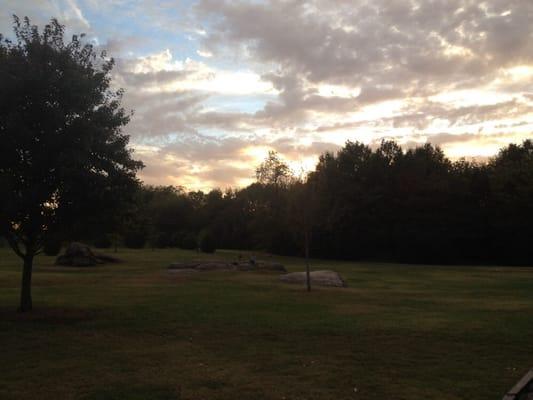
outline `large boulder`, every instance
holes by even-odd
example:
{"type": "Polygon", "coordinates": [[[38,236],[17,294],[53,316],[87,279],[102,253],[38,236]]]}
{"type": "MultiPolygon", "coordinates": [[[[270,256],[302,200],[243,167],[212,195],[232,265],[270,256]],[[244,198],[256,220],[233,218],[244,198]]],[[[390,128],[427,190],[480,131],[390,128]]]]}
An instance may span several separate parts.
{"type": "MultiPolygon", "coordinates": [[[[319,271],[314,271],[310,272],[311,284],[313,285],[335,287],[347,287],[346,283],[343,279],[337,272],[328,270],[321,270],[319,271]]],[[[306,272],[295,272],[286,274],[280,276],[280,279],[282,282],[295,284],[306,284],[306,272]]]]}
{"type": "Polygon", "coordinates": [[[64,254],[59,256],[56,260],[56,265],[65,266],[85,267],[94,266],[98,264],[111,263],[116,263],[120,261],[116,258],[111,256],[93,252],[89,246],[85,244],[77,242],[72,242],[66,249],[64,254]]]}

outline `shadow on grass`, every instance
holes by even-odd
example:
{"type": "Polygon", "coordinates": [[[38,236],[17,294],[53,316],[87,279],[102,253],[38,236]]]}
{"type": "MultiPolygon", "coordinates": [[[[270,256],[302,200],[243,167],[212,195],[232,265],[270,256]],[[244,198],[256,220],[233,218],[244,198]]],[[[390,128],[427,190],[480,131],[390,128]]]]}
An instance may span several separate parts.
{"type": "Polygon", "coordinates": [[[23,313],[18,312],[13,308],[0,308],[0,320],[19,323],[37,323],[57,325],[70,325],[79,323],[89,321],[95,318],[97,314],[96,310],[79,309],[71,308],[34,308],[34,311],[23,313]]]}

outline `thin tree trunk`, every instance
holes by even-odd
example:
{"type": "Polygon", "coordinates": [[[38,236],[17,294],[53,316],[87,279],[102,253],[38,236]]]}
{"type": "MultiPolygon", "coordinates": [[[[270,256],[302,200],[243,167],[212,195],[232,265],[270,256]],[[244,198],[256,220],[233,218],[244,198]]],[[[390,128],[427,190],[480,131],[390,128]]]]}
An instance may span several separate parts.
{"type": "Polygon", "coordinates": [[[306,276],[307,292],[311,291],[310,267],[309,262],[309,234],[307,230],[306,229],[305,236],[305,252],[306,272],[306,276]]]}
{"type": "Polygon", "coordinates": [[[22,277],[21,292],[19,312],[27,312],[32,310],[31,282],[32,276],[32,271],[34,254],[27,254],[24,258],[23,270],[22,277]]]}

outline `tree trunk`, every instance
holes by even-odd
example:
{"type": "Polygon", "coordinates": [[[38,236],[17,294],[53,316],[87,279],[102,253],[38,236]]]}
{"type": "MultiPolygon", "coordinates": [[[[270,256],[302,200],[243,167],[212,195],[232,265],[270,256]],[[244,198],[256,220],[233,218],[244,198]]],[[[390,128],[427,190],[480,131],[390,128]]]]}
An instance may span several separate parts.
{"type": "Polygon", "coordinates": [[[306,272],[306,276],[307,292],[311,291],[310,267],[309,262],[309,234],[306,230],[305,235],[305,252],[306,272]]]}
{"type": "Polygon", "coordinates": [[[28,254],[24,256],[24,261],[22,277],[21,293],[20,302],[19,312],[27,312],[32,310],[31,282],[33,262],[34,254],[28,254]]]}

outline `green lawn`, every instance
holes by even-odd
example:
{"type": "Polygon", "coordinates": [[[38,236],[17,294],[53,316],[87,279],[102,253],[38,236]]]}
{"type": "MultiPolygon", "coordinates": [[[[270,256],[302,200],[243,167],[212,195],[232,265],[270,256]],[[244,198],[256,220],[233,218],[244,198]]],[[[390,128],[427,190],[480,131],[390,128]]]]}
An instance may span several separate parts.
{"type": "MultiPolygon", "coordinates": [[[[27,316],[15,313],[19,296],[20,262],[6,249],[0,249],[0,399],[256,399],[439,399],[499,399],[533,364],[533,269],[501,267],[447,267],[314,261],[312,267],[336,269],[347,279],[349,289],[316,289],[308,295],[302,287],[280,284],[275,273],[239,272],[206,272],[187,275],[166,273],[168,262],[197,257],[196,253],[177,250],[118,251],[125,263],[87,269],[54,267],[52,257],[37,258],[33,282],[34,312],[27,316]]],[[[302,259],[276,258],[293,271],[303,270],[302,259]]],[[[220,252],[215,257],[236,258],[234,253],[220,252]]]]}

